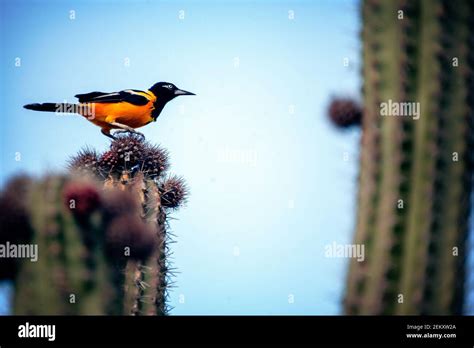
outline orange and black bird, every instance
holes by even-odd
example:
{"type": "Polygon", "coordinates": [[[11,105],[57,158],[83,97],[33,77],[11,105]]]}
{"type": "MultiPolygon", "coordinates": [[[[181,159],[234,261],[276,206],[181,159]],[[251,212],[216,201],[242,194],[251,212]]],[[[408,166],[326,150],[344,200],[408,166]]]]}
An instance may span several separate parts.
{"type": "Polygon", "coordinates": [[[188,95],[194,95],[196,94],[177,88],[174,84],[166,82],[158,82],[146,91],[136,90],[132,89],[109,93],[103,92],[94,92],[75,95],[79,102],[78,104],[65,103],[37,103],[24,105],[24,108],[37,111],[68,113],[76,113],[81,115],[94,124],[100,127],[103,134],[114,139],[115,137],[110,133],[111,129],[118,129],[118,132],[126,132],[139,133],[134,129],[144,126],[157,119],[166,104],[177,96],[188,95]]]}

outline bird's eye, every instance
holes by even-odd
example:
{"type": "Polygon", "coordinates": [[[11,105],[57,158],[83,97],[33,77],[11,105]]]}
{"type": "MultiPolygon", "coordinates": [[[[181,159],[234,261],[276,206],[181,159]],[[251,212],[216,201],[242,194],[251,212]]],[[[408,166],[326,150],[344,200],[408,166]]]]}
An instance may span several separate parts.
{"type": "Polygon", "coordinates": [[[162,87],[164,87],[171,90],[173,87],[172,85],[165,85],[162,87]]]}

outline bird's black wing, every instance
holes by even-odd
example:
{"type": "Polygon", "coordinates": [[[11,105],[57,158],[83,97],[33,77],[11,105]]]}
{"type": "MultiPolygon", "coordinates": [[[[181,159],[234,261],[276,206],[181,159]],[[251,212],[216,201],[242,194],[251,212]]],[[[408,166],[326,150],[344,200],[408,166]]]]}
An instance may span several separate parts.
{"type": "Polygon", "coordinates": [[[99,92],[93,92],[89,93],[83,94],[78,94],[74,96],[79,99],[79,102],[88,102],[92,100],[92,99],[96,97],[105,95],[111,93],[99,92]]]}
{"type": "Polygon", "coordinates": [[[146,93],[141,91],[135,90],[125,90],[123,91],[110,93],[100,92],[93,92],[85,94],[78,94],[74,96],[80,100],[78,101],[82,103],[91,102],[110,103],[119,102],[127,102],[139,106],[146,105],[150,100],[140,93],[146,93]]]}

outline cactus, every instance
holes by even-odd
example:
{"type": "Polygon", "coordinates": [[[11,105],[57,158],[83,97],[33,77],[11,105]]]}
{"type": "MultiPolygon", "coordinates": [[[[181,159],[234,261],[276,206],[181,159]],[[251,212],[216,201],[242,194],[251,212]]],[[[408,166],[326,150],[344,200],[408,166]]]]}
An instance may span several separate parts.
{"type": "Polygon", "coordinates": [[[5,188],[0,196],[0,205],[4,213],[0,221],[1,226],[0,242],[38,245],[38,259],[36,263],[28,260],[0,259],[0,276],[4,279],[12,279],[15,285],[14,314],[58,314],[165,315],[170,311],[167,302],[169,281],[172,271],[167,260],[169,239],[167,215],[185,202],[188,192],[184,181],[180,178],[164,175],[169,166],[167,152],[132,134],[119,137],[111,143],[110,150],[101,155],[89,148],[81,150],[69,163],[70,175],[52,175],[38,181],[23,177],[12,180],[5,188]]]}
{"type": "Polygon", "coordinates": [[[362,130],[357,225],[354,243],[365,245],[365,262],[351,261],[344,305],[347,314],[461,314],[464,294],[467,225],[472,185],[473,105],[473,70],[474,6],[472,1],[417,0],[396,1],[364,0],[362,4],[363,30],[363,92],[364,114],[362,120],[362,130]],[[419,102],[421,107],[420,119],[405,117],[381,116],[381,104],[390,100],[400,102],[419,102]]]}

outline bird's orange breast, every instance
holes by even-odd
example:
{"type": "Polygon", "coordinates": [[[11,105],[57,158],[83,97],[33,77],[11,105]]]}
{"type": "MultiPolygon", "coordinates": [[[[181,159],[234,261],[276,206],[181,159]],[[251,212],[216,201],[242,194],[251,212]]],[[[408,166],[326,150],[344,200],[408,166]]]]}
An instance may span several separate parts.
{"type": "MultiPolygon", "coordinates": [[[[115,122],[123,124],[133,128],[138,128],[147,124],[153,120],[151,113],[153,109],[153,102],[151,101],[144,105],[135,105],[127,102],[109,103],[91,103],[87,104],[90,115],[84,115],[88,120],[97,125],[102,127],[106,123],[110,124],[111,122],[115,122]]],[[[113,129],[118,127],[109,127],[113,129]]]]}

